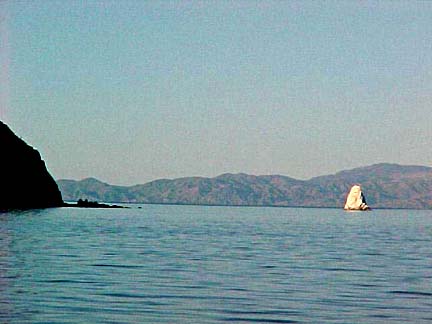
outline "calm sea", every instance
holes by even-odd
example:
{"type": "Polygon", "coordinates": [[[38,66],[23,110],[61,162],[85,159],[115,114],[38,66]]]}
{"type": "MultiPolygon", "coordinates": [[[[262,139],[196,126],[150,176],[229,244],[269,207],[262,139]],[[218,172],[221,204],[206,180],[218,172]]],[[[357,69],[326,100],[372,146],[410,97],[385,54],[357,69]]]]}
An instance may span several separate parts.
{"type": "Polygon", "coordinates": [[[295,323],[432,323],[432,211],[380,210],[364,213],[348,213],[333,209],[260,208],[143,205],[141,209],[83,209],[65,208],[37,211],[0,214],[0,323],[295,323]]]}

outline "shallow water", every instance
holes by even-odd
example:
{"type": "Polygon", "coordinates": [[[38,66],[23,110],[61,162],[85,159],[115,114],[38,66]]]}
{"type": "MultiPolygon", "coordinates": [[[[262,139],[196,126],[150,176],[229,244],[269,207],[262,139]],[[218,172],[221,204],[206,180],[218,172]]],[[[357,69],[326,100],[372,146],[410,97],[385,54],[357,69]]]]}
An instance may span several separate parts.
{"type": "Polygon", "coordinates": [[[432,321],[432,211],[380,210],[364,213],[349,213],[332,209],[262,208],[143,205],[141,209],[83,209],[65,208],[28,212],[0,214],[0,323],[390,323],[428,323],[432,321]]]}

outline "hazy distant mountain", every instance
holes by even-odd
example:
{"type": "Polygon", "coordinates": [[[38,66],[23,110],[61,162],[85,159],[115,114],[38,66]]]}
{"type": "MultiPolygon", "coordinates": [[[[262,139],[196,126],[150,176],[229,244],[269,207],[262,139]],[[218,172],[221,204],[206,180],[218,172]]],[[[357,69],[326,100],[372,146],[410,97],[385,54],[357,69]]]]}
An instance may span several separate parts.
{"type": "Polygon", "coordinates": [[[429,195],[432,191],[432,168],[421,166],[405,166],[394,164],[378,164],[344,171],[331,175],[316,177],[305,181],[279,175],[258,176],[243,174],[224,174],[213,178],[191,177],[169,180],[165,179],[153,181],[142,185],[128,186],[113,186],[92,178],[79,181],[69,180],[58,180],[58,184],[65,200],[72,200],[85,199],[109,202],[153,203],[174,204],[236,205],[257,206],[293,206],[316,207],[343,207],[347,193],[353,184],[361,184],[369,206],[373,208],[416,208],[423,209],[432,208],[432,199],[429,195]]]}

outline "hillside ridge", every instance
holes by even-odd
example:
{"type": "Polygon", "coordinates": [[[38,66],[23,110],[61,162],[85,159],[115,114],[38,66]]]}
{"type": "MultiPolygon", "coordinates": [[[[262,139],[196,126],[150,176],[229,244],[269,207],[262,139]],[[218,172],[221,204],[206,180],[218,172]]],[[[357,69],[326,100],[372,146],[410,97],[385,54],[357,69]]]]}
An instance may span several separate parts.
{"type": "Polygon", "coordinates": [[[173,179],[159,179],[143,184],[128,186],[118,186],[105,183],[94,178],[88,178],[80,181],[70,180],[58,180],[57,182],[65,200],[72,200],[85,199],[119,203],[191,204],[202,205],[261,206],[314,207],[342,207],[348,191],[353,184],[361,184],[369,205],[373,208],[403,208],[426,209],[432,208],[432,200],[429,195],[432,190],[432,168],[427,166],[403,165],[392,163],[380,163],[338,172],[334,174],[315,177],[308,180],[301,180],[281,175],[251,175],[243,173],[226,173],[212,178],[206,177],[185,177],[173,179]]]}

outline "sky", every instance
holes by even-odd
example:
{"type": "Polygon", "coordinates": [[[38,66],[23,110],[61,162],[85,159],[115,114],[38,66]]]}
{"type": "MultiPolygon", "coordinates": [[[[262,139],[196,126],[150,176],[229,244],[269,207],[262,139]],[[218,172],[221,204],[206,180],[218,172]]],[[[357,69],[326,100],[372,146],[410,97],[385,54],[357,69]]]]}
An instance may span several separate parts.
{"type": "Polygon", "coordinates": [[[92,176],[111,184],[132,185],[157,179],[193,176],[213,177],[223,173],[278,174],[303,179],[382,162],[431,166],[432,110],[432,1],[107,1],[40,1],[2,0],[0,4],[0,119],[25,141],[39,150],[51,174],[57,179],[80,179],[92,176]]]}

